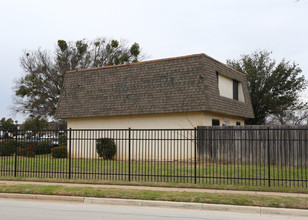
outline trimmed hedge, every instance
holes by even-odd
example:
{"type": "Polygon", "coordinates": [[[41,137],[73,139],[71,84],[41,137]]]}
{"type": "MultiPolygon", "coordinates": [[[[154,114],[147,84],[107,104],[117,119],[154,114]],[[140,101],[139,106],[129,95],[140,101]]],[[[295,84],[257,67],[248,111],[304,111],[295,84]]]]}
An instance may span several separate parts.
{"type": "Polygon", "coordinates": [[[10,156],[14,154],[15,152],[16,145],[16,141],[12,139],[3,139],[0,143],[0,156],[10,156]]]}
{"type": "MultiPolygon", "coordinates": [[[[52,142],[48,140],[40,142],[33,142],[17,141],[17,155],[22,156],[31,156],[45,154],[51,154],[52,142]]],[[[15,154],[16,144],[16,140],[12,139],[5,139],[0,142],[0,156],[10,156],[15,154]]]]}
{"type": "Polygon", "coordinates": [[[117,151],[117,148],[115,143],[113,139],[109,138],[101,138],[96,140],[96,150],[99,156],[99,157],[103,157],[104,159],[108,160],[113,158],[117,151]]]}
{"type": "Polygon", "coordinates": [[[51,149],[51,153],[53,158],[67,158],[67,154],[68,154],[66,146],[62,147],[64,146],[59,146],[61,147],[54,147],[51,149]]]}
{"type": "Polygon", "coordinates": [[[35,157],[35,148],[31,147],[18,147],[17,150],[17,155],[20,156],[31,157],[35,157]]]}
{"type": "Polygon", "coordinates": [[[37,142],[19,142],[19,145],[17,149],[17,155],[19,156],[34,157],[36,153],[36,149],[38,144],[37,142]]]}
{"type": "Polygon", "coordinates": [[[51,153],[51,150],[53,146],[51,141],[49,140],[46,140],[39,142],[36,147],[35,149],[35,153],[36,155],[49,154],[51,153]]]}

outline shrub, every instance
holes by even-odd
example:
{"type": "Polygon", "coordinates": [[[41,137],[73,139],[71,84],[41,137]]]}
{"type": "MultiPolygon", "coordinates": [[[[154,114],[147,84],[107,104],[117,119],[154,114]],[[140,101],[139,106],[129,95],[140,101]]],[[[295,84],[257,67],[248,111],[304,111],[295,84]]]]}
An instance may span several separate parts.
{"type": "Polygon", "coordinates": [[[18,147],[29,148],[33,148],[34,152],[35,152],[36,147],[37,149],[38,142],[19,142],[18,147]]]}
{"type": "Polygon", "coordinates": [[[26,147],[18,147],[17,150],[17,154],[18,156],[33,157],[35,156],[35,148],[30,146],[26,147]]]}
{"type": "Polygon", "coordinates": [[[50,140],[45,140],[40,142],[39,142],[36,147],[35,150],[35,154],[38,155],[45,154],[49,154],[51,153],[52,143],[50,140]]]}
{"type": "Polygon", "coordinates": [[[18,142],[17,155],[19,156],[34,157],[36,153],[36,149],[38,144],[37,142],[24,142],[20,141],[18,142]]]}
{"type": "Polygon", "coordinates": [[[52,157],[55,158],[67,158],[67,154],[68,154],[66,146],[62,146],[60,147],[54,147],[51,149],[52,157]]]}
{"type": "Polygon", "coordinates": [[[0,143],[0,156],[10,156],[14,154],[15,152],[16,145],[16,141],[12,139],[3,139],[0,143]]]}
{"type": "Polygon", "coordinates": [[[100,157],[104,157],[102,158],[109,160],[107,159],[112,159],[116,153],[117,149],[116,150],[116,145],[113,139],[109,138],[101,138],[96,140],[96,150],[99,156],[100,157]]]}

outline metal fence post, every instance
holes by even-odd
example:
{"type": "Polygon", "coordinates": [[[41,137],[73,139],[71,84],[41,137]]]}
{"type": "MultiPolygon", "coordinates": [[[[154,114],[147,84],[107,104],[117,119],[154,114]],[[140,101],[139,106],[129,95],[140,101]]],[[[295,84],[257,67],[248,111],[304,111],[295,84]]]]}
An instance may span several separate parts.
{"type": "Polygon", "coordinates": [[[194,159],[195,157],[194,164],[194,182],[196,185],[197,181],[197,129],[195,126],[194,131],[194,159]]]}
{"type": "Polygon", "coordinates": [[[71,135],[72,131],[71,133],[72,129],[70,127],[69,132],[69,179],[71,179],[71,135]]]}
{"type": "Polygon", "coordinates": [[[270,170],[270,129],[268,126],[268,144],[267,142],[268,148],[267,146],[268,150],[268,184],[269,188],[271,185],[270,170]]]}
{"type": "Polygon", "coordinates": [[[129,177],[129,181],[131,181],[131,128],[129,128],[129,147],[128,145],[129,149],[129,172],[128,170],[129,174],[128,172],[129,177]]]}
{"type": "Polygon", "coordinates": [[[18,137],[17,139],[18,133],[18,129],[16,126],[16,130],[15,143],[15,157],[14,172],[14,177],[18,176],[17,175],[17,159],[18,159],[17,155],[18,141],[18,137]]]}

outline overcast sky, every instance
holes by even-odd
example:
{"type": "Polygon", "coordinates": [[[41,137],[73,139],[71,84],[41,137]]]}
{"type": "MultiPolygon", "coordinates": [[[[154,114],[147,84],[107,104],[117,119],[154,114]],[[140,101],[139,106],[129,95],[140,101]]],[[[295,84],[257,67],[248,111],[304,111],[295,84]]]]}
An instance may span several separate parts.
{"type": "MultiPolygon", "coordinates": [[[[50,1],[34,0],[0,0],[0,49],[0,95],[1,99],[0,112],[0,117],[12,117],[21,123],[24,119],[23,115],[15,116],[10,109],[12,105],[14,80],[22,76],[22,71],[19,64],[19,59],[24,49],[34,50],[39,48],[53,50],[58,39],[73,41],[85,38],[91,40],[101,36],[127,39],[130,43],[137,42],[148,56],[148,60],[202,53],[206,54],[225,63],[227,59],[239,59],[241,54],[249,54],[258,49],[265,49],[273,52],[272,57],[279,61],[283,58],[298,63],[308,80],[308,0],[164,0],[121,0],[82,0],[54,0],[50,1]]],[[[303,96],[308,100],[308,91],[303,96]]]]}

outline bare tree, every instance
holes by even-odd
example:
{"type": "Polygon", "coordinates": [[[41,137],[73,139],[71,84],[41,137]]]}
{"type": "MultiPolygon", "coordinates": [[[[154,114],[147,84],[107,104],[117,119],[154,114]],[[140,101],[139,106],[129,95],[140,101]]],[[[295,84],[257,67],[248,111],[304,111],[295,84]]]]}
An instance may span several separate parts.
{"type": "Polygon", "coordinates": [[[24,72],[24,76],[15,81],[15,92],[16,96],[14,100],[16,112],[21,112],[32,117],[52,117],[55,113],[64,78],[65,71],[71,70],[122,64],[137,62],[145,58],[141,51],[140,47],[136,42],[129,46],[126,40],[116,40],[103,38],[99,38],[93,41],[81,40],[74,42],[67,42],[59,39],[54,52],[39,49],[32,51],[25,51],[20,59],[20,64],[24,72]]]}

